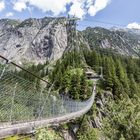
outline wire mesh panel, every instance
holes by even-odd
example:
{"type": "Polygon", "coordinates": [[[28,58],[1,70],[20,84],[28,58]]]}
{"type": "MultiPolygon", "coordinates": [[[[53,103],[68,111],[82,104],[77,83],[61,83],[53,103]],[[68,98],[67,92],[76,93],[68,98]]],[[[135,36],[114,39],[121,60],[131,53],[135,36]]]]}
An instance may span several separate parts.
{"type": "Polygon", "coordinates": [[[16,124],[20,124],[26,122],[33,122],[46,119],[55,118],[63,116],[69,116],[69,114],[75,113],[85,109],[87,107],[85,106],[90,106],[93,102],[92,96],[89,100],[83,102],[77,101],[75,101],[64,96],[54,95],[51,94],[52,85],[49,89],[47,88],[36,87],[35,83],[31,82],[20,76],[15,72],[13,70],[13,65],[11,64],[3,64],[5,65],[0,65],[0,126],[4,125],[2,124],[7,124],[7,126],[16,124]]]}
{"type": "Polygon", "coordinates": [[[34,88],[32,88],[33,86],[33,84],[29,82],[18,76],[14,75],[14,72],[10,71],[9,72],[8,66],[7,68],[1,76],[0,81],[0,104],[1,102],[0,109],[0,118],[1,122],[8,122],[6,121],[13,123],[19,121],[23,121],[27,120],[34,119],[34,111],[37,105],[38,99],[38,95],[34,88]]]}

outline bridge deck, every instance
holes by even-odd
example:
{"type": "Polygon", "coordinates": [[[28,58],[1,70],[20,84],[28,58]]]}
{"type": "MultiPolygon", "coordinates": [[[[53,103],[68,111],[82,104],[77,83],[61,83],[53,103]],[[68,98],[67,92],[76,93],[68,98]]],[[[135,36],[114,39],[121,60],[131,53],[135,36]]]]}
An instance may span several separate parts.
{"type": "Polygon", "coordinates": [[[68,122],[68,121],[76,118],[81,116],[89,111],[92,106],[92,105],[94,101],[95,96],[96,94],[95,87],[94,85],[92,97],[89,99],[91,99],[87,106],[86,105],[83,109],[76,112],[71,113],[61,116],[53,118],[37,120],[21,123],[13,124],[4,124],[0,126],[0,138],[4,138],[4,137],[13,135],[18,134],[26,134],[32,132],[34,128],[44,127],[47,126],[52,125],[56,125],[62,123],[68,122]]]}

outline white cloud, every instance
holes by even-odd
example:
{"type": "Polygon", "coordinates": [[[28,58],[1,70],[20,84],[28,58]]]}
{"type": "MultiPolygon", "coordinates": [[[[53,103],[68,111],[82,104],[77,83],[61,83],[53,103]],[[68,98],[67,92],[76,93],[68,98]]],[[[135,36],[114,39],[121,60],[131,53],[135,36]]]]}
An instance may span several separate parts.
{"type": "Polygon", "coordinates": [[[71,7],[69,12],[67,12],[71,15],[73,15],[77,17],[82,19],[83,17],[86,13],[85,9],[84,8],[84,2],[76,1],[75,1],[71,7]]]}
{"type": "Polygon", "coordinates": [[[14,5],[13,9],[19,12],[21,12],[21,11],[26,9],[27,8],[26,3],[26,2],[20,0],[20,1],[15,2],[14,5]]]}
{"type": "Polygon", "coordinates": [[[53,13],[55,16],[60,14],[61,13],[67,12],[66,11],[66,5],[70,3],[72,0],[59,0],[61,1],[55,0],[16,0],[14,3],[14,9],[18,11],[21,11],[27,8],[27,3],[31,6],[33,6],[38,7],[36,8],[43,10],[41,11],[46,12],[50,11],[53,12],[53,13]]]}
{"type": "Polygon", "coordinates": [[[129,24],[128,23],[127,28],[132,29],[140,29],[140,24],[136,22],[134,22],[129,24]]]}
{"type": "Polygon", "coordinates": [[[67,12],[66,11],[66,5],[70,3],[72,1],[70,0],[58,0],[60,1],[56,0],[28,0],[29,4],[35,6],[40,9],[44,12],[50,11],[53,12],[53,13],[55,16],[60,14],[61,13],[67,12]]]}
{"type": "Polygon", "coordinates": [[[102,10],[109,4],[110,4],[111,0],[95,0],[94,4],[92,4],[91,0],[87,0],[90,1],[89,9],[88,10],[88,14],[92,15],[90,16],[95,16],[97,13],[98,12],[102,10]]]}
{"type": "Polygon", "coordinates": [[[92,15],[90,16],[95,16],[97,13],[98,12],[103,9],[109,4],[111,0],[13,0],[14,2],[14,9],[21,12],[22,11],[29,8],[26,8],[32,6],[33,6],[43,11],[44,12],[52,12],[54,16],[60,15],[62,13],[69,13],[71,15],[75,15],[77,17],[82,18],[87,14],[92,15]],[[67,11],[67,5],[69,5],[69,11],[67,11]],[[28,7],[27,5],[28,3],[28,7]]]}
{"type": "Polygon", "coordinates": [[[92,4],[93,6],[94,0],[87,0],[86,3],[86,8],[89,8],[92,4]]]}
{"type": "Polygon", "coordinates": [[[12,17],[14,14],[12,12],[8,12],[6,15],[6,17],[12,17]]]}
{"type": "Polygon", "coordinates": [[[1,1],[0,2],[0,12],[5,9],[5,2],[3,0],[1,1]]]}

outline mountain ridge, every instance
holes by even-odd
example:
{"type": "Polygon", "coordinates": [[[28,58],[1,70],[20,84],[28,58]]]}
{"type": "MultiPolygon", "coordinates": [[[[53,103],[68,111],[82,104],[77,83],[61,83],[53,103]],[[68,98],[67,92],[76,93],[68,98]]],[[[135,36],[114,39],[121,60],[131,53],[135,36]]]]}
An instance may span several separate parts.
{"type": "Polygon", "coordinates": [[[18,23],[14,20],[10,20],[4,19],[6,20],[0,20],[0,39],[1,43],[0,46],[0,50],[4,56],[15,61],[19,62],[25,60],[31,61],[35,63],[39,63],[37,62],[44,63],[47,59],[50,61],[54,61],[58,59],[62,56],[62,53],[65,49],[67,45],[67,33],[65,25],[66,23],[66,19],[58,18],[60,19],[52,18],[32,19],[31,18],[18,23]]]}
{"type": "Polygon", "coordinates": [[[87,40],[91,48],[91,49],[98,48],[96,47],[103,49],[110,49],[117,53],[124,55],[135,57],[139,57],[140,55],[140,35],[136,34],[132,29],[131,32],[126,30],[118,30],[106,29],[101,27],[97,27],[93,28],[89,27],[83,31],[83,35],[87,40]]]}
{"type": "MultiPolygon", "coordinates": [[[[31,62],[36,64],[41,63],[45,63],[46,60],[52,62],[56,61],[61,58],[63,54],[69,48],[68,37],[67,21],[67,18],[63,17],[56,18],[52,17],[39,18],[41,19],[33,18],[26,19],[22,21],[13,19],[0,19],[0,39],[1,43],[0,46],[0,50],[1,54],[7,58],[20,64],[26,63],[27,62],[31,62]]],[[[81,31],[77,31],[77,37],[72,39],[77,43],[80,47],[82,43],[88,49],[101,49],[110,50],[116,53],[123,55],[135,57],[140,57],[140,35],[139,30],[134,29],[107,29],[99,27],[92,28],[88,26],[85,30],[81,31]]],[[[79,48],[76,50],[80,50],[79,48]]]]}

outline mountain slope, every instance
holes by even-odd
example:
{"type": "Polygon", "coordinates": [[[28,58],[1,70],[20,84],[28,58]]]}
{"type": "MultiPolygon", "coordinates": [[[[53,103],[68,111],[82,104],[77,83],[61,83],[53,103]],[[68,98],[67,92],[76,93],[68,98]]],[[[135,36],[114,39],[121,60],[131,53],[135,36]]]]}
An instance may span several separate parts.
{"type": "MultiPolygon", "coordinates": [[[[68,41],[69,30],[66,25],[68,20],[65,18],[50,18],[46,17],[41,19],[30,18],[23,21],[7,19],[0,19],[0,54],[13,61],[16,61],[16,63],[22,64],[25,62],[32,62],[36,64],[46,62],[46,60],[51,61],[55,61],[59,59],[65,52],[69,51],[71,46],[68,41]]],[[[98,27],[94,28],[89,27],[82,32],[78,32],[77,37],[72,39],[75,43],[74,47],[79,51],[83,49],[83,45],[87,50],[96,48],[97,49],[102,48],[105,50],[110,50],[117,53],[124,55],[136,57],[140,56],[140,31],[136,30],[116,29],[110,29],[110,30],[98,27]],[[78,47],[82,45],[82,49],[78,47]]]]}
{"type": "Polygon", "coordinates": [[[129,56],[138,57],[140,54],[140,35],[138,33],[130,31],[131,30],[110,30],[99,27],[92,28],[88,27],[87,29],[83,31],[83,34],[84,36],[87,40],[89,44],[92,49],[95,48],[100,48],[113,50],[115,52],[120,54],[129,56]]]}
{"type": "Polygon", "coordinates": [[[43,63],[47,60],[46,59],[50,61],[54,61],[61,57],[67,45],[67,38],[66,23],[66,19],[64,18],[45,18],[41,19],[28,19],[24,21],[20,22],[15,20],[5,19],[0,20],[0,51],[2,55],[8,58],[20,63],[27,60],[35,63],[39,63],[39,62],[43,63]]]}

